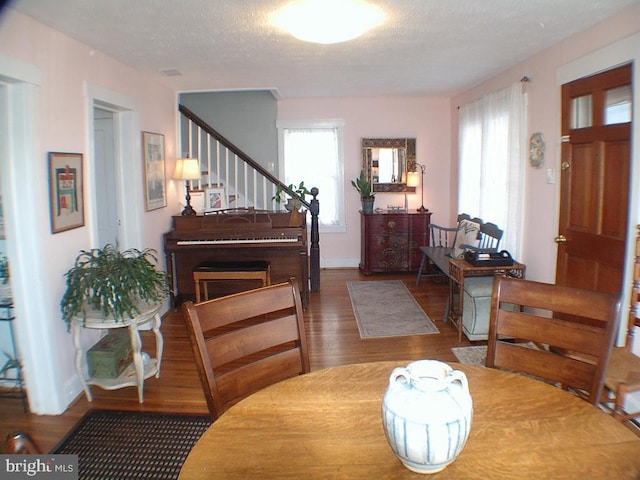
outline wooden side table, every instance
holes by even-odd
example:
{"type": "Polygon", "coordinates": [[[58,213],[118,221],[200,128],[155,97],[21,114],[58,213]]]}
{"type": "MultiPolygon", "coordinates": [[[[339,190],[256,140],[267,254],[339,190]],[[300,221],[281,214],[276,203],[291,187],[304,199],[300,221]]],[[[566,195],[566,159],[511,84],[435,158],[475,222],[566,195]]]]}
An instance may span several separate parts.
{"type": "Polygon", "coordinates": [[[526,267],[524,264],[514,261],[513,266],[474,266],[463,258],[450,258],[449,263],[449,311],[448,320],[457,327],[458,335],[458,341],[460,342],[462,338],[462,326],[464,281],[465,277],[492,276],[496,274],[503,274],[518,278],[524,278],[526,267]],[[454,297],[457,289],[458,293],[458,304],[456,309],[454,297]]]}
{"type": "Polygon", "coordinates": [[[85,320],[81,317],[74,317],[71,322],[73,340],[76,351],[75,362],[76,370],[88,400],[92,402],[92,395],[89,386],[95,385],[108,390],[118,389],[129,386],[137,386],[139,403],[143,403],[143,388],[144,380],[153,376],[158,378],[160,374],[160,367],[163,350],[163,338],[160,331],[161,319],[159,312],[161,305],[148,306],[144,304],[139,306],[140,313],[137,317],[120,321],[104,321],[99,312],[89,313],[85,320]],[[84,328],[105,330],[128,327],[133,357],[133,363],[123,371],[119,377],[113,379],[109,378],[97,378],[89,376],[86,352],[80,340],[81,332],[84,328]],[[141,353],[142,344],[139,333],[140,327],[150,323],[156,339],[156,358],[150,358],[146,364],[141,353]]]}

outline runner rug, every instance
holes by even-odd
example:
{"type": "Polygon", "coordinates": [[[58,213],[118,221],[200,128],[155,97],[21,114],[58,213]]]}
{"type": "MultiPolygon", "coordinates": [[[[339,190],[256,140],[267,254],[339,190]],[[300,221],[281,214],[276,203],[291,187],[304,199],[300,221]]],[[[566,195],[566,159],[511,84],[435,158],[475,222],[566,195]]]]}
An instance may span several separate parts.
{"type": "Polygon", "coordinates": [[[389,337],[440,333],[439,331],[411,294],[402,281],[396,280],[392,281],[368,281],[346,282],[361,338],[389,337]]]}
{"type": "Polygon", "coordinates": [[[176,479],[185,460],[192,447],[211,424],[211,418],[207,415],[174,414],[96,410],[90,410],[50,453],[65,454],[77,454],[79,459],[79,476],[80,480],[176,479]]]}

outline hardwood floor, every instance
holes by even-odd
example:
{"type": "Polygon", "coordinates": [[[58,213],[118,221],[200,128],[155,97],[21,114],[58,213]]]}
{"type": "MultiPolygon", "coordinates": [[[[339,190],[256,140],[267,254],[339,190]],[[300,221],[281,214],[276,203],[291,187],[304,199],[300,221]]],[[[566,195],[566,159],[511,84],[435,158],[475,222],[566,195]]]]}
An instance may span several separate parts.
{"type": "MultiPolygon", "coordinates": [[[[457,334],[453,327],[442,322],[448,293],[447,282],[437,283],[431,280],[422,280],[420,287],[415,287],[415,274],[393,274],[364,276],[354,269],[322,270],[320,292],[311,293],[309,307],[304,316],[312,370],[343,364],[380,360],[398,360],[399,365],[404,365],[409,359],[432,358],[444,361],[457,361],[450,347],[471,344],[464,338],[462,343],[457,343],[457,334]],[[346,285],[348,281],[363,280],[372,281],[401,279],[439,329],[441,334],[374,339],[360,339],[346,285]]],[[[110,391],[92,387],[94,402],[88,402],[82,393],[62,416],[42,416],[23,412],[21,400],[0,398],[0,425],[3,439],[11,430],[22,430],[31,434],[42,452],[50,451],[90,408],[103,409],[172,412],[208,413],[181,313],[169,312],[163,319],[162,331],[165,342],[160,378],[147,379],[144,388],[144,404],[138,404],[136,389],[131,387],[110,391]]],[[[151,332],[143,332],[143,350],[153,354],[154,342],[151,332]]]]}

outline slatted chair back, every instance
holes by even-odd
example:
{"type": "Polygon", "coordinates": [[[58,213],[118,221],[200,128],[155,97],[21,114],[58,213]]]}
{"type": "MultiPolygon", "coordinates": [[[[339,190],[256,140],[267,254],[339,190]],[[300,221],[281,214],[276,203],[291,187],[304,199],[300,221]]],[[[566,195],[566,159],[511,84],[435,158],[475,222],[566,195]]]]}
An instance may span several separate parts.
{"type": "Polygon", "coordinates": [[[503,231],[498,226],[493,223],[488,222],[486,223],[481,223],[480,229],[479,248],[484,251],[492,250],[497,251],[501,240],[503,235],[503,231]]]}
{"type": "Polygon", "coordinates": [[[191,302],[186,302],[182,305],[197,366],[211,416],[214,421],[232,405],[252,393],[281,380],[310,371],[300,295],[296,281],[292,278],[289,282],[265,287],[211,300],[195,305],[191,302]]]}
{"type": "Polygon", "coordinates": [[[494,279],[488,340],[487,367],[501,368],[531,375],[560,384],[595,405],[599,402],[603,389],[605,371],[619,323],[618,309],[620,304],[618,295],[506,277],[498,276],[494,279]],[[530,348],[532,344],[538,348],[530,348]]]}
{"type": "MultiPolygon", "coordinates": [[[[431,246],[437,247],[452,248],[455,243],[456,237],[458,230],[458,226],[452,227],[445,227],[432,223],[428,226],[431,232],[431,246]]],[[[462,213],[457,216],[457,224],[459,224],[461,220],[471,220],[471,218],[468,214],[462,213]]]]}

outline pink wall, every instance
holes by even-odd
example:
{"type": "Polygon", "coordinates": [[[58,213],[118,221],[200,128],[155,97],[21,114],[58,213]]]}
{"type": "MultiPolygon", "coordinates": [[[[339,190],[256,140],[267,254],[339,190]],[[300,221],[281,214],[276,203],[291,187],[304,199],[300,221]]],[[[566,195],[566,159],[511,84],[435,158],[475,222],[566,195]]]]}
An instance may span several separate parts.
{"type": "MultiPolygon", "coordinates": [[[[546,168],[553,168],[559,180],[560,98],[560,88],[557,81],[557,71],[567,64],[591,56],[602,57],[593,53],[604,47],[620,41],[640,31],[640,6],[635,6],[587,31],[573,37],[528,59],[520,64],[476,87],[468,90],[454,97],[451,104],[451,151],[453,180],[457,176],[458,138],[457,106],[471,102],[490,92],[504,88],[511,83],[519,81],[525,74],[532,80],[524,85],[528,94],[529,108],[527,140],[533,132],[542,132],[546,140],[546,159],[542,168],[538,169],[526,165],[526,196],[523,256],[522,261],[527,264],[527,277],[536,280],[553,282],[555,278],[556,246],[553,239],[557,233],[559,202],[559,183],[549,185],[546,181],[546,168]]],[[[588,73],[595,73],[601,64],[606,66],[607,61],[599,58],[594,61],[594,70],[588,73]]],[[[640,165],[637,147],[634,156],[634,165],[640,165]]],[[[635,59],[632,52],[627,61],[635,59]]],[[[452,205],[455,210],[456,201],[452,200],[452,205]]],[[[633,204],[632,213],[638,211],[633,204]]],[[[454,180],[452,190],[457,187],[454,180]]],[[[612,58],[613,65],[618,61],[612,58]]],[[[637,192],[634,196],[637,204],[637,192]]],[[[636,59],[640,52],[635,52],[636,59]]],[[[457,198],[457,191],[453,198],[457,198]]]]}
{"type": "MultiPolygon", "coordinates": [[[[416,137],[417,162],[426,165],[424,196],[425,206],[433,212],[432,221],[447,222],[450,209],[449,185],[450,173],[450,113],[449,100],[445,98],[401,97],[371,98],[323,98],[284,100],[278,102],[278,120],[305,120],[344,119],[345,192],[347,233],[327,233],[322,235],[320,249],[323,266],[357,266],[360,255],[360,199],[350,181],[358,176],[361,166],[361,138],[416,137]]],[[[377,193],[375,207],[385,208],[389,205],[404,205],[404,194],[377,193]]],[[[409,196],[409,208],[416,209],[422,204],[418,194],[409,196]]]]}
{"type": "MultiPolygon", "coordinates": [[[[22,161],[16,161],[13,155],[1,159],[3,177],[16,176],[2,183],[11,191],[3,191],[5,211],[10,210],[9,215],[21,215],[20,231],[8,232],[18,247],[12,253],[12,266],[31,263],[37,265],[39,273],[17,271],[15,289],[19,319],[18,336],[22,346],[32,411],[45,414],[61,413],[80,391],[75,370],[72,340],[61,318],[59,303],[64,290],[63,274],[72,264],[79,250],[93,247],[92,228],[95,222],[90,207],[90,177],[92,154],[89,150],[88,133],[90,105],[86,93],[88,85],[131,101],[135,107],[133,127],[134,153],[127,160],[125,180],[130,181],[136,196],[128,207],[140,229],[137,248],[152,247],[162,252],[162,233],[169,229],[171,214],[179,213],[179,197],[170,181],[168,207],[151,212],[144,212],[142,152],[140,142],[141,130],[164,134],[169,176],[175,155],[176,115],[176,93],[150,77],[96,51],[9,8],[4,10],[0,20],[0,79],[20,82],[21,70],[35,73],[35,92],[31,101],[33,122],[26,126],[31,135],[22,161]],[[54,235],[50,233],[47,164],[47,154],[51,151],[83,153],[85,169],[85,226],[54,235]],[[33,298],[33,292],[38,292],[36,304],[40,314],[31,316],[33,305],[20,305],[20,298],[33,298]],[[28,291],[20,292],[20,277],[29,277],[28,291]],[[10,204],[12,197],[24,199],[19,206],[10,204]]],[[[9,90],[16,88],[21,83],[12,83],[9,90]]]]}

